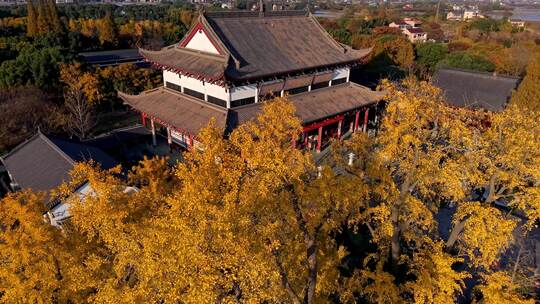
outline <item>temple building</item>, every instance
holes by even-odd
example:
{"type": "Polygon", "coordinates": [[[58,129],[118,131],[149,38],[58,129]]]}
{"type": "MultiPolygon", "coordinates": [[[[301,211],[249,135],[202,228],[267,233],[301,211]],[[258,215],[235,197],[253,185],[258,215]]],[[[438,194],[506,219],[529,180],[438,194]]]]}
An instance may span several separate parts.
{"type": "Polygon", "coordinates": [[[360,65],[365,61],[371,49],[356,50],[335,41],[309,12],[301,11],[265,11],[263,3],[259,11],[213,12],[201,12],[197,22],[180,42],[157,51],[140,50],[141,55],[155,66],[163,70],[164,86],[135,95],[119,92],[119,97],[141,114],[143,123],[151,129],[155,139],[155,133],[161,131],[168,139],[169,144],[177,144],[187,148],[198,147],[197,134],[214,118],[218,127],[222,128],[225,136],[238,125],[255,117],[261,110],[261,103],[276,96],[287,96],[296,108],[296,113],[302,121],[303,131],[297,143],[299,147],[319,151],[333,138],[340,138],[349,133],[368,128],[377,118],[378,103],[381,99],[381,94],[360,85],[350,82],[351,69],[360,65]]]}
{"type": "Polygon", "coordinates": [[[511,97],[514,90],[518,88],[520,82],[520,78],[506,75],[501,75],[494,73],[476,71],[451,68],[439,68],[433,76],[431,83],[441,89],[447,103],[452,106],[473,109],[480,109],[497,112],[505,109],[511,97]]]}
{"type": "MultiPolygon", "coordinates": [[[[27,189],[45,193],[45,205],[48,211],[43,215],[52,225],[58,226],[70,218],[69,205],[55,197],[51,195],[50,191],[70,180],[70,172],[77,162],[81,162],[93,160],[104,169],[112,168],[118,164],[113,158],[97,147],[74,141],[46,135],[39,131],[35,135],[15,148],[7,154],[0,157],[0,164],[6,168],[11,182],[10,190],[15,191],[27,189]]],[[[88,195],[92,190],[87,182],[82,182],[74,191],[73,195],[82,196],[88,195]]]]}

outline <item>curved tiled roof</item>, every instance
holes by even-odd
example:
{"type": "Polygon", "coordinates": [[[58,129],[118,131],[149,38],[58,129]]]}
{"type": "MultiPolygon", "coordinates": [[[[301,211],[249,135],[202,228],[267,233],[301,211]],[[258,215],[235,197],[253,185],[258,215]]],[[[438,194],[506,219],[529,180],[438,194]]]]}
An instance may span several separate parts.
{"type": "Polygon", "coordinates": [[[259,12],[253,12],[240,14],[228,13],[207,13],[203,16],[233,57],[239,61],[239,67],[229,67],[226,75],[234,79],[245,79],[284,73],[334,65],[342,63],[351,63],[362,59],[369,53],[369,49],[363,50],[354,50],[335,41],[322,27],[315,18],[303,12],[268,12],[261,16],[259,12]]]}
{"type": "MultiPolygon", "coordinates": [[[[342,84],[289,96],[288,99],[292,102],[296,109],[296,115],[301,119],[303,124],[307,124],[370,105],[382,100],[385,94],[354,83],[349,82],[342,84]]],[[[230,118],[230,125],[239,125],[255,117],[262,109],[263,103],[253,104],[231,109],[230,118]]]]}
{"type": "Polygon", "coordinates": [[[148,60],[164,68],[173,70],[178,73],[189,76],[196,75],[202,76],[209,81],[217,81],[223,78],[228,59],[224,56],[216,55],[198,51],[178,47],[175,45],[164,48],[159,51],[152,51],[140,49],[140,54],[148,60]]]}
{"type": "MultiPolygon", "coordinates": [[[[257,116],[262,110],[263,103],[257,103],[230,109],[223,108],[187,95],[164,87],[160,87],[137,95],[130,95],[119,92],[119,97],[136,110],[144,113],[164,124],[196,136],[202,128],[206,127],[211,119],[215,119],[216,126],[227,133],[239,125],[257,116]]],[[[382,100],[383,94],[351,82],[289,96],[290,100],[296,108],[296,115],[306,124],[341,114],[366,106],[370,105],[382,100]]]]}
{"type": "Polygon", "coordinates": [[[150,116],[165,124],[193,135],[197,135],[202,128],[206,127],[212,118],[215,119],[217,127],[224,129],[226,128],[227,114],[227,109],[219,107],[173,90],[163,87],[147,91],[137,95],[131,95],[119,92],[118,96],[133,108],[150,116]]]}
{"type": "Polygon", "coordinates": [[[233,81],[254,80],[266,77],[287,75],[299,72],[331,68],[339,65],[358,64],[370,53],[371,49],[356,50],[336,42],[312,16],[302,11],[257,12],[242,11],[240,12],[221,12],[203,13],[199,18],[199,23],[192,28],[191,32],[202,27],[212,41],[217,47],[222,55],[216,55],[184,48],[188,35],[177,45],[170,46],[158,51],[141,50],[141,54],[148,60],[166,68],[182,73],[190,73],[214,82],[220,76],[222,81],[233,81]]]}

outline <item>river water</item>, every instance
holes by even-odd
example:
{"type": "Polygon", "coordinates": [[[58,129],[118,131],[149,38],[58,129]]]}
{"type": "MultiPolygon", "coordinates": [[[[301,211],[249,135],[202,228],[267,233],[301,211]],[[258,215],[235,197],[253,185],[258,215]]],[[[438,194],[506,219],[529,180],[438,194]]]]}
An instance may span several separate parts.
{"type": "Polygon", "coordinates": [[[526,21],[533,21],[540,22],[540,9],[535,9],[519,8],[515,8],[513,12],[512,19],[520,19],[526,21]]]}
{"type": "MultiPolygon", "coordinates": [[[[526,21],[533,21],[540,22],[540,9],[536,8],[522,8],[516,7],[513,11],[512,19],[520,19],[526,21]]],[[[320,17],[333,19],[337,19],[343,15],[343,11],[318,10],[314,12],[314,17],[320,17]]],[[[503,17],[502,13],[498,12],[494,12],[486,14],[494,19],[499,19],[503,17]]]]}

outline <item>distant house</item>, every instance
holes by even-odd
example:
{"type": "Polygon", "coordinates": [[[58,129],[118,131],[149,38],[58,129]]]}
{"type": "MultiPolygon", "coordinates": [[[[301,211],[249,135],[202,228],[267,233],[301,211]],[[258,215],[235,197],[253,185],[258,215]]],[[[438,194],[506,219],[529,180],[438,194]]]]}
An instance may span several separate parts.
{"type": "Polygon", "coordinates": [[[466,21],[475,19],[480,18],[484,18],[484,16],[480,13],[478,9],[467,9],[463,11],[451,11],[447,13],[446,18],[449,21],[466,21]]]}
{"type": "Polygon", "coordinates": [[[389,27],[393,28],[397,28],[398,29],[403,30],[410,27],[410,25],[404,22],[400,21],[396,22],[393,22],[389,24],[389,27]]]}
{"type": "Polygon", "coordinates": [[[448,103],[453,106],[466,108],[483,109],[491,111],[502,111],[506,106],[514,89],[516,89],[520,81],[518,77],[503,76],[492,73],[464,70],[449,68],[441,68],[435,72],[432,81],[433,84],[441,89],[448,103]]]}
{"type": "Polygon", "coordinates": [[[408,40],[414,43],[427,41],[427,33],[423,31],[420,27],[422,23],[420,20],[412,18],[404,18],[403,21],[393,22],[389,24],[389,27],[399,29],[406,37],[407,35],[408,40]]]}
{"type": "Polygon", "coordinates": [[[409,41],[413,43],[426,42],[427,40],[427,33],[421,29],[419,28],[408,28],[403,31],[403,32],[407,37],[409,41]]]}
{"type": "Polygon", "coordinates": [[[520,19],[510,19],[509,21],[512,26],[518,28],[524,28],[525,26],[525,21],[524,21],[520,19]]]}
{"type": "Polygon", "coordinates": [[[422,22],[423,21],[413,18],[404,18],[403,20],[405,24],[407,24],[412,28],[419,28],[421,26],[422,22]]]}
{"type": "Polygon", "coordinates": [[[463,12],[459,11],[452,11],[447,13],[446,18],[449,21],[461,21],[463,18],[463,12]]]}
{"type": "MultiPolygon", "coordinates": [[[[98,163],[105,169],[114,167],[117,163],[114,159],[98,148],[76,142],[48,136],[38,131],[33,137],[18,146],[6,155],[0,158],[7,171],[11,181],[11,187],[13,191],[24,189],[29,189],[42,192],[48,192],[65,182],[69,181],[69,173],[77,162],[93,160],[98,163]]],[[[48,210],[47,217],[53,225],[58,226],[69,217],[68,206],[55,198],[47,195],[46,205],[48,210]]],[[[83,183],[76,189],[74,194],[87,195],[92,191],[87,183],[83,183]]]]}
{"type": "Polygon", "coordinates": [[[473,10],[465,10],[463,13],[463,20],[465,20],[465,21],[474,19],[479,18],[484,18],[484,16],[480,14],[479,10],[475,9],[471,9],[473,10]]]}

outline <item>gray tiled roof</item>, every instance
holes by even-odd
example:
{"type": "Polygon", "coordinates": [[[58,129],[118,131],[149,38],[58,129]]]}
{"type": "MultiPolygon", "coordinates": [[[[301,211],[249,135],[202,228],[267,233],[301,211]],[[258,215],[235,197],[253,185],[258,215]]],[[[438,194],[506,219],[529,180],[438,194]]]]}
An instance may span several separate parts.
{"type": "Polygon", "coordinates": [[[37,191],[48,191],[58,186],[63,182],[68,181],[70,172],[76,162],[86,161],[91,159],[99,163],[104,168],[110,168],[116,165],[116,161],[101,150],[97,148],[72,141],[47,136],[40,132],[14,149],[1,159],[14,182],[24,189],[31,189],[37,191]]]}
{"type": "Polygon", "coordinates": [[[302,70],[316,67],[356,61],[361,59],[370,52],[366,50],[358,51],[342,45],[335,41],[321,26],[315,19],[304,12],[289,12],[285,11],[281,14],[271,15],[272,12],[265,13],[264,17],[260,17],[258,11],[250,15],[239,15],[219,13],[208,13],[204,15],[214,31],[230,52],[240,63],[239,69],[230,67],[227,73],[231,78],[238,79],[250,78],[283,73],[289,71],[302,70]]]}
{"type": "Polygon", "coordinates": [[[130,95],[120,92],[117,94],[121,99],[135,109],[157,119],[161,122],[196,136],[201,128],[205,128],[213,117],[217,127],[225,129],[227,117],[227,109],[197,99],[191,96],[163,87],[158,88],[146,91],[138,95],[130,95]]]}
{"type": "Polygon", "coordinates": [[[177,45],[173,45],[164,48],[159,51],[150,51],[141,49],[140,52],[144,57],[158,65],[163,65],[166,67],[171,68],[185,75],[195,74],[196,75],[205,75],[210,80],[217,80],[223,77],[224,72],[227,65],[227,58],[224,56],[211,54],[178,47],[177,45]]]}
{"type": "Polygon", "coordinates": [[[215,12],[203,13],[199,18],[199,23],[203,25],[210,38],[222,55],[210,55],[205,53],[187,49],[181,45],[190,37],[188,35],[178,44],[154,52],[141,50],[141,54],[148,60],[164,68],[175,70],[181,73],[195,74],[211,81],[216,81],[216,76],[221,76],[220,81],[238,81],[251,80],[278,75],[286,75],[308,70],[324,69],[338,65],[359,63],[370,53],[371,49],[355,50],[334,40],[317,21],[314,17],[301,11],[258,12],[244,11],[238,12],[215,12]]]}
{"type": "Polygon", "coordinates": [[[79,56],[86,62],[93,64],[116,61],[120,62],[125,61],[134,61],[142,59],[142,57],[139,53],[138,49],[123,49],[119,50],[103,51],[91,52],[87,52],[79,53],[79,56]]]}
{"type": "MultiPolygon", "coordinates": [[[[160,88],[147,91],[137,95],[130,95],[119,92],[119,97],[138,111],[143,112],[157,119],[161,122],[196,136],[202,128],[206,127],[212,118],[215,119],[216,125],[227,133],[239,125],[255,117],[261,112],[263,103],[257,103],[230,109],[223,108],[167,88],[161,87],[160,88]]],[[[383,98],[383,94],[354,83],[346,83],[289,96],[288,98],[296,108],[296,115],[305,123],[309,123],[376,103],[383,98]]]]}
{"type": "MultiPolygon", "coordinates": [[[[366,106],[371,105],[383,99],[383,93],[370,90],[369,88],[350,82],[342,84],[289,96],[288,98],[296,108],[296,115],[301,119],[303,124],[307,124],[366,106]]],[[[262,111],[263,102],[231,109],[229,114],[231,122],[228,124],[235,125],[241,124],[253,118],[262,111]]]]}
{"type": "Polygon", "coordinates": [[[480,108],[492,111],[500,111],[504,109],[513,91],[518,86],[520,79],[515,77],[495,75],[491,73],[464,70],[448,68],[441,68],[434,74],[432,82],[435,86],[441,88],[448,103],[453,106],[472,108],[480,108]]]}

